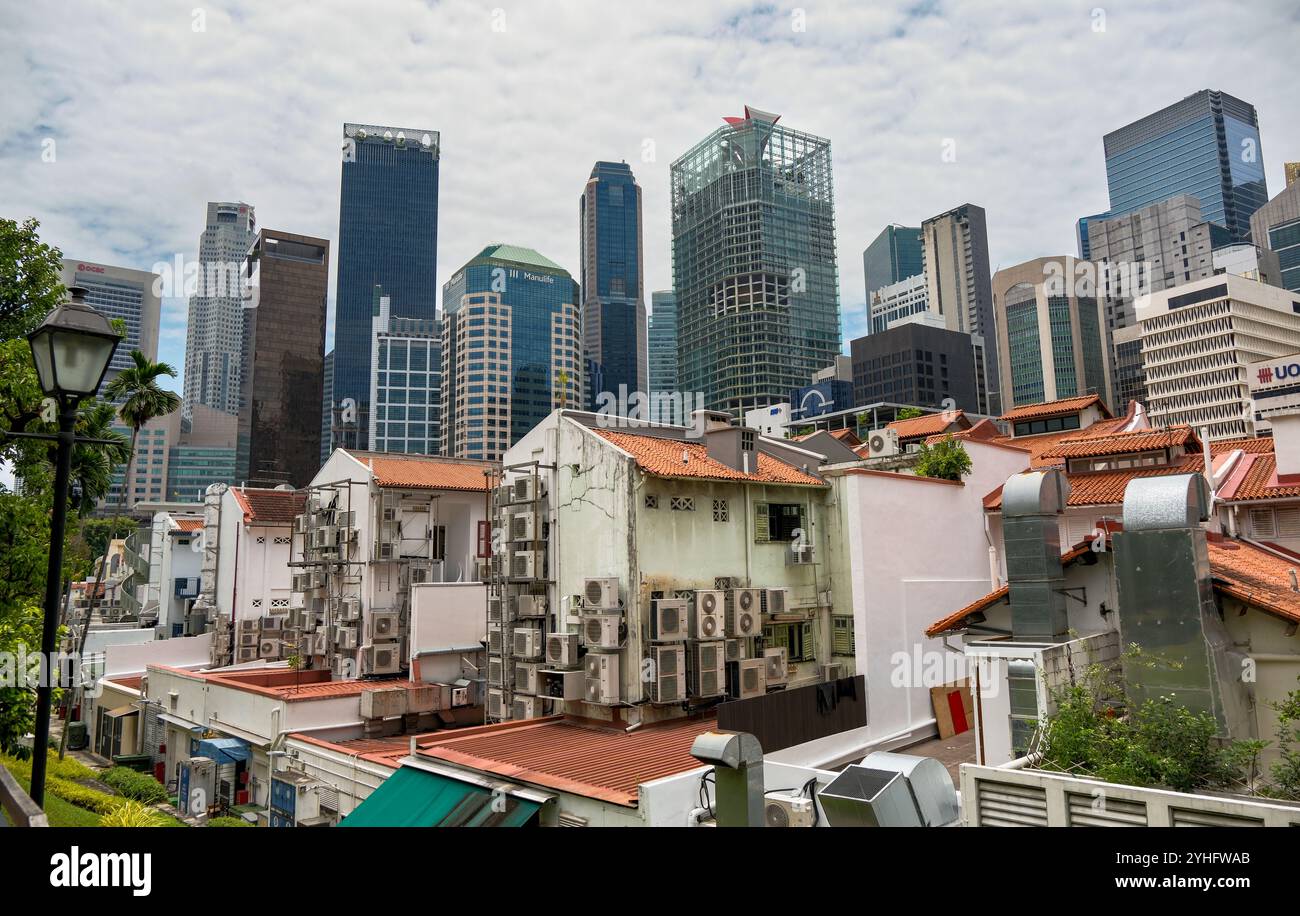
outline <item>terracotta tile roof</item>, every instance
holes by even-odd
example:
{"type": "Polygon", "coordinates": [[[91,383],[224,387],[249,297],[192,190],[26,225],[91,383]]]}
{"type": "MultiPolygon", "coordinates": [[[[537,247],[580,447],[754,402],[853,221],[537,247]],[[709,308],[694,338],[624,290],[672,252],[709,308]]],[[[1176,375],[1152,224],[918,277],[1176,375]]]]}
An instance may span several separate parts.
{"type": "Polygon", "coordinates": [[[1160,430],[1140,430],[1132,432],[1095,436],[1082,436],[1065,439],[1051,448],[1038,453],[1037,458],[1043,460],[1065,459],[1102,456],[1183,446],[1192,449],[1200,449],[1201,443],[1189,425],[1160,430]]]}
{"type": "Polygon", "coordinates": [[[950,436],[955,439],[966,441],[986,441],[1005,440],[1007,444],[1012,444],[1010,438],[1004,435],[996,424],[990,418],[985,418],[966,429],[953,432],[940,433],[929,436],[926,440],[926,445],[933,445],[950,436]]]}
{"type": "Polygon", "coordinates": [[[709,457],[704,443],[665,438],[605,429],[590,429],[591,432],[629,453],[643,471],[660,477],[693,479],[744,480],[764,483],[821,486],[828,486],[822,480],[770,455],[761,452],[757,454],[757,469],[749,474],[745,474],[709,457]],[[687,462],[682,461],[683,452],[687,455],[687,462]]]}
{"type": "Polygon", "coordinates": [[[489,485],[485,470],[496,470],[492,462],[470,461],[430,456],[417,456],[373,453],[348,450],[349,455],[372,470],[378,485],[414,489],[435,489],[485,492],[489,485]]]}
{"type": "Polygon", "coordinates": [[[888,424],[886,428],[896,430],[901,444],[945,432],[951,426],[955,424],[961,429],[968,429],[972,424],[963,411],[954,411],[928,414],[910,419],[896,420],[888,424]]]}
{"type": "MultiPolygon", "coordinates": [[[[1246,541],[1211,534],[1207,539],[1214,590],[1285,620],[1300,623],[1300,593],[1290,589],[1290,570],[1295,569],[1300,573],[1300,561],[1277,555],[1264,548],[1246,541]]],[[[1008,597],[1010,588],[1004,586],[931,625],[925,631],[928,638],[964,628],[965,622],[973,614],[987,610],[1008,597]]],[[[1092,548],[1085,540],[1061,557],[1063,566],[1067,566],[1092,548]]]]}
{"type": "Polygon", "coordinates": [[[179,533],[192,533],[203,529],[204,525],[203,519],[197,519],[181,518],[175,520],[177,524],[179,533]]]}
{"type": "Polygon", "coordinates": [[[292,525],[296,516],[304,511],[305,493],[300,491],[238,487],[233,487],[231,491],[244,513],[245,523],[267,526],[292,525]]]}
{"type": "MultiPolygon", "coordinates": [[[[1067,476],[1071,489],[1067,504],[1070,508],[1094,505],[1117,505],[1122,503],[1125,489],[1130,481],[1139,477],[1150,477],[1199,472],[1203,470],[1204,464],[1202,455],[1186,455],[1181,462],[1166,466],[1071,474],[1067,476]]],[[[1000,487],[984,498],[984,505],[987,510],[1000,511],[1002,491],[1000,487]]]]}
{"type": "Polygon", "coordinates": [[[1274,441],[1272,437],[1258,437],[1256,438],[1211,441],[1210,446],[1212,455],[1217,455],[1235,450],[1240,450],[1248,454],[1274,453],[1274,441]]]}
{"type": "Polygon", "coordinates": [[[570,718],[555,717],[489,726],[452,733],[419,750],[419,755],[552,789],[632,807],[637,805],[639,784],[699,768],[703,764],[689,753],[696,736],[717,726],[716,717],[678,719],[628,732],[620,728],[612,729],[570,718]]]}
{"type": "Polygon", "coordinates": [[[1014,408],[1001,416],[1003,421],[1021,421],[1029,419],[1043,419],[1075,413],[1094,405],[1100,409],[1105,417],[1110,418],[1112,415],[1102,402],[1096,393],[1074,397],[1061,399],[1054,401],[1014,408]]]}
{"type": "Polygon", "coordinates": [[[1219,495],[1227,501],[1254,500],[1277,498],[1288,498],[1300,496],[1300,481],[1290,477],[1284,481],[1279,480],[1276,471],[1276,457],[1272,452],[1266,453],[1253,453],[1242,456],[1247,463],[1240,474],[1234,474],[1229,483],[1219,495]]]}

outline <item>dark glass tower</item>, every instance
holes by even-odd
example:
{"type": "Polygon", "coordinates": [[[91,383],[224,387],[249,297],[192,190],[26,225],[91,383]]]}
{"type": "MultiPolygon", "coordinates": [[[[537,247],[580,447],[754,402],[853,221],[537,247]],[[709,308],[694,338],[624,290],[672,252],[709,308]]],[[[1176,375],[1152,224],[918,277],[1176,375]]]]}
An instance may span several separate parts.
{"type": "MultiPolygon", "coordinates": [[[[678,327],[676,302],[672,290],[652,292],[651,297],[652,310],[648,320],[649,387],[652,393],[670,394],[678,391],[678,327]]],[[[671,409],[663,411],[652,401],[651,419],[657,422],[672,423],[681,423],[685,420],[671,409]]]]}
{"type": "Polygon", "coordinates": [[[866,298],[868,303],[876,290],[922,273],[924,269],[920,228],[905,227],[891,224],[885,228],[865,250],[863,256],[866,298]]]}
{"type": "Polygon", "coordinates": [[[391,300],[392,317],[434,320],[437,308],[436,265],[440,140],[437,131],[345,123],[344,129],[337,272],[333,397],[332,402],[334,445],[367,448],[372,344],[372,294],[377,284],[391,300]]]}
{"type": "Polygon", "coordinates": [[[813,373],[831,364],[840,351],[840,325],[830,141],[777,124],[778,116],[746,107],[744,117],[730,119],[671,165],[674,290],[679,314],[679,386],[684,393],[701,393],[707,407],[742,416],[746,410],[787,401],[790,391],[807,384],[813,373]]]}
{"type": "Polygon", "coordinates": [[[627,163],[596,162],[579,202],[580,232],[580,277],[587,406],[593,410],[600,392],[618,394],[621,385],[629,392],[648,392],[647,318],[643,291],[641,191],[627,163]]]}
{"type": "Polygon", "coordinates": [[[1251,215],[1268,200],[1256,111],[1252,104],[1218,91],[1204,90],[1106,135],[1104,142],[1111,217],[1124,215],[1179,194],[1189,194],[1199,199],[1204,219],[1229,229],[1234,239],[1249,240],[1251,215]]]}

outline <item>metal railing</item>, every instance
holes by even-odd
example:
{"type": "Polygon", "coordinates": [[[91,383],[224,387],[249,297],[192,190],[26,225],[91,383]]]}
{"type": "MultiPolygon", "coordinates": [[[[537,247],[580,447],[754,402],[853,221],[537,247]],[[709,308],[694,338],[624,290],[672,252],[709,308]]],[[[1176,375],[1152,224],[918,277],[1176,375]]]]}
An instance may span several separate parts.
{"type": "Polygon", "coordinates": [[[0,766],[0,803],[6,818],[0,821],[0,826],[35,827],[49,827],[47,815],[24,790],[7,768],[0,766]]]}

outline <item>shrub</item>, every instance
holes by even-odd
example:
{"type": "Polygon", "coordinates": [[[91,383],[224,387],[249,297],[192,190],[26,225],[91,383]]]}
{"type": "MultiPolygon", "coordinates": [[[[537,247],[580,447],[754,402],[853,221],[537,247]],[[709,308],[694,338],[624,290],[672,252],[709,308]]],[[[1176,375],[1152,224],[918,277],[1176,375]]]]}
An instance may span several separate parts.
{"type": "Polygon", "coordinates": [[[242,818],[225,816],[210,819],[206,825],[210,827],[248,827],[252,825],[242,818]]]}
{"type": "Polygon", "coordinates": [[[162,826],[154,811],[135,801],[126,800],[115,803],[101,818],[101,826],[108,827],[157,827],[162,826]]]}
{"type": "Polygon", "coordinates": [[[135,771],[125,767],[114,767],[102,775],[102,780],[127,798],[149,804],[160,802],[167,799],[167,789],[152,776],[135,771]]]}
{"type": "Polygon", "coordinates": [[[46,780],[47,792],[73,804],[102,815],[108,814],[116,805],[121,803],[121,799],[58,777],[51,777],[46,780]]]}
{"type": "Polygon", "coordinates": [[[960,442],[950,435],[932,446],[923,443],[920,447],[917,462],[914,467],[915,474],[919,476],[957,481],[972,471],[972,460],[960,442]]]}

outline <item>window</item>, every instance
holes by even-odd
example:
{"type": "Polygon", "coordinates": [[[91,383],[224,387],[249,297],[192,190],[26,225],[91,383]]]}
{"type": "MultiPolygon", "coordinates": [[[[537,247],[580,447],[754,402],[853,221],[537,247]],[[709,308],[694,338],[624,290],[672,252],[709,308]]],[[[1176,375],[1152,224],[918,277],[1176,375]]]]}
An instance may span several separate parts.
{"type": "Polygon", "coordinates": [[[816,661],[816,643],[812,621],[792,623],[773,623],[763,627],[763,647],[786,647],[789,662],[801,662],[816,661]]]}
{"type": "Polygon", "coordinates": [[[670,511],[694,511],[695,507],[693,497],[677,497],[675,496],[670,498],[670,511]]]}
{"type": "Polygon", "coordinates": [[[760,542],[788,542],[796,539],[796,532],[805,530],[804,506],[796,504],[758,503],[755,507],[755,541],[760,542]]]}
{"type": "Polygon", "coordinates": [[[854,656],[855,652],[854,623],[854,617],[845,615],[832,616],[832,654],[838,656],[854,656]]]}
{"type": "Polygon", "coordinates": [[[1010,710],[1010,726],[1013,752],[1019,757],[1025,755],[1037,726],[1038,708],[1036,671],[1032,661],[1008,660],[1007,670],[1010,710]]]}
{"type": "Polygon", "coordinates": [[[728,504],[726,499],[716,499],[712,501],[713,505],[713,521],[725,523],[729,521],[728,504]]]}
{"type": "Polygon", "coordinates": [[[477,522],[477,547],[476,554],[478,558],[490,558],[492,555],[492,547],[491,524],[490,520],[481,520],[477,522]]]}

